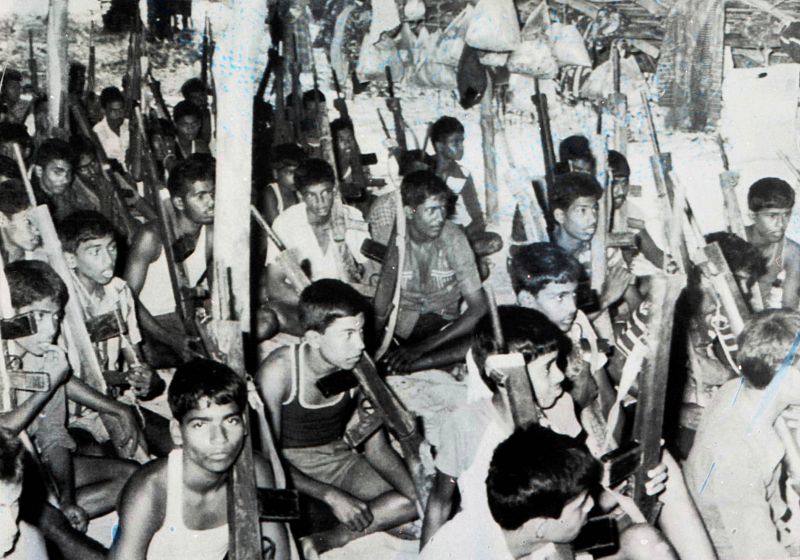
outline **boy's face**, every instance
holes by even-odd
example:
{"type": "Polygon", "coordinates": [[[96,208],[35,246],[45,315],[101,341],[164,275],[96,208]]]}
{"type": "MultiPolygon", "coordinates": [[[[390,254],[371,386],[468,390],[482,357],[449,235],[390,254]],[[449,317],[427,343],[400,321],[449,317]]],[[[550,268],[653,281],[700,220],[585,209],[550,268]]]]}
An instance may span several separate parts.
{"type": "Polygon", "coordinates": [[[0,212],[0,227],[2,227],[10,243],[25,251],[31,251],[39,247],[41,240],[38,229],[31,218],[30,214],[30,210],[24,210],[9,217],[0,212]]]}
{"type": "Polygon", "coordinates": [[[318,224],[326,222],[330,218],[334,197],[334,183],[326,182],[309,185],[304,188],[301,194],[303,200],[306,204],[308,217],[311,224],[318,224]]]}
{"type": "Polygon", "coordinates": [[[546,530],[544,536],[548,541],[558,544],[565,544],[570,543],[575,540],[586,522],[589,512],[594,505],[594,500],[590,494],[585,490],[564,506],[559,519],[549,519],[546,526],[546,530]]]}
{"type": "Polygon", "coordinates": [[[431,240],[436,239],[440,236],[447,217],[447,207],[446,202],[443,197],[431,195],[423,203],[414,208],[408,206],[404,206],[406,216],[408,224],[416,233],[419,237],[426,238],[431,240]]]}
{"type": "Polygon", "coordinates": [[[437,155],[448,160],[455,161],[462,159],[464,152],[464,133],[458,132],[446,136],[446,137],[433,145],[437,155]]]}
{"type": "Polygon", "coordinates": [[[74,171],[80,179],[87,183],[94,184],[100,174],[100,170],[95,157],[88,153],[84,153],[79,156],[78,164],[75,168],[74,171]]]}
{"type": "Polygon", "coordinates": [[[117,255],[117,245],[113,235],[107,235],[100,238],[88,240],[80,243],[74,254],[66,253],[69,266],[74,269],[79,276],[99,285],[108,284],[113,278],[117,255]]]}
{"type": "Polygon", "coordinates": [[[524,290],[518,294],[518,301],[520,305],[537,310],[547,316],[549,320],[564,332],[568,332],[571,328],[577,312],[575,294],[577,287],[577,282],[568,282],[560,283],[550,282],[535,295],[524,290]]]}
{"type": "Polygon", "coordinates": [[[563,393],[562,383],[565,378],[564,374],[558,367],[556,363],[558,351],[552,351],[537,357],[527,364],[527,370],[533,389],[536,400],[540,408],[545,410],[553,407],[558,399],[563,393]]]}
{"type": "Polygon", "coordinates": [[[201,120],[194,115],[186,115],[176,122],[176,129],[181,138],[187,140],[195,140],[198,136],[202,125],[201,120]]]}
{"type": "Polygon", "coordinates": [[[776,242],[782,239],[788,226],[792,211],[792,208],[766,208],[756,212],[751,212],[754,227],[760,237],[771,242],[776,242]]]}
{"type": "Polygon", "coordinates": [[[295,188],[295,174],[298,167],[295,163],[285,163],[284,165],[276,170],[276,179],[279,185],[285,187],[293,189],[295,188]]]}
{"type": "Polygon", "coordinates": [[[315,331],[307,331],[306,338],[312,346],[318,348],[323,358],[329,363],[342,370],[352,370],[361,359],[365,347],[364,340],[364,316],[360,312],[357,316],[341,317],[332,322],[322,334],[315,331]]]}
{"type": "Polygon", "coordinates": [[[7,105],[12,106],[18,102],[21,96],[22,88],[21,83],[16,80],[8,80],[3,86],[2,93],[7,105]]]}
{"type": "Polygon", "coordinates": [[[613,203],[614,209],[617,210],[622,207],[628,195],[630,186],[628,177],[614,177],[611,182],[613,203]]]}
{"type": "Polygon", "coordinates": [[[185,457],[200,468],[215,473],[224,473],[234,464],[242,447],[246,433],[242,412],[237,403],[216,404],[207,397],[203,397],[196,408],[188,412],[179,424],[174,418],[170,423],[171,434],[176,445],[182,446],[185,457]]]}
{"type": "Polygon", "coordinates": [[[174,205],[191,221],[198,224],[209,225],[213,223],[214,219],[215,197],[215,187],[214,182],[203,180],[201,181],[195,181],[187,192],[183,197],[173,198],[174,205]]]}
{"type": "Polygon", "coordinates": [[[122,125],[125,117],[125,111],[124,102],[120,100],[112,101],[105,106],[103,108],[107,122],[111,128],[116,129],[122,125]]]}
{"type": "Polygon", "coordinates": [[[4,556],[10,552],[14,547],[19,535],[18,519],[19,515],[19,501],[22,489],[22,484],[18,482],[10,482],[4,481],[0,483],[0,557],[4,556]]]}
{"type": "Polygon", "coordinates": [[[571,204],[567,210],[557,209],[554,212],[554,218],[568,235],[576,239],[583,241],[587,241],[591,240],[596,230],[598,214],[598,202],[596,198],[592,197],[579,197],[571,204]]]}
{"type": "Polygon", "coordinates": [[[43,356],[56,339],[58,335],[63,314],[62,306],[50,297],[16,309],[17,315],[32,312],[37,326],[37,332],[28,336],[15,339],[18,344],[28,353],[37,356],[43,356]]]}
{"type": "Polygon", "coordinates": [[[52,196],[57,196],[63,194],[72,182],[72,164],[68,161],[61,159],[55,159],[46,163],[44,168],[38,166],[36,167],[42,188],[47,195],[52,196]]]}

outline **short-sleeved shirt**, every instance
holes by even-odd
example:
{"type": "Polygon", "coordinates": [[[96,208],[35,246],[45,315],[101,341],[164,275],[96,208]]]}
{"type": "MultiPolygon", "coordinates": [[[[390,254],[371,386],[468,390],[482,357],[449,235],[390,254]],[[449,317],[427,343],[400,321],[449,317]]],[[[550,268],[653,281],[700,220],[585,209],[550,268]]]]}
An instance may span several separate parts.
{"type": "Polygon", "coordinates": [[[707,407],[698,429],[692,449],[684,466],[686,482],[720,558],[731,559],[777,559],[790,557],[786,547],[786,536],[781,519],[787,512],[787,506],[781,495],[780,480],[785,449],[773,427],[754,420],[758,413],[757,409],[738,393],[745,390],[740,379],[734,379],[724,384],[717,392],[707,407]]]}
{"type": "Polygon", "coordinates": [[[379,196],[372,204],[369,210],[367,219],[372,239],[383,244],[388,244],[391,236],[392,229],[395,223],[397,210],[396,194],[393,192],[379,196]]]}
{"type": "Polygon", "coordinates": [[[129,125],[127,120],[123,121],[118,134],[112,130],[108,124],[107,119],[104,118],[94,126],[93,130],[97,136],[106,154],[109,159],[116,159],[121,165],[125,166],[126,158],[126,153],[129,147],[129,125]]]}
{"type": "MultiPolygon", "coordinates": [[[[298,264],[305,260],[309,261],[312,281],[324,278],[329,278],[347,281],[347,278],[341,277],[337,264],[338,257],[330,229],[328,249],[323,253],[307,215],[307,206],[305,202],[301,202],[288,208],[276,217],[272,227],[275,233],[298,264]]],[[[370,238],[367,226],[360,211],[355,208],[344,205],[346,224],[345,243],[357,263],[363,263],[367,260],[360,251],[363,241],[370,238]]],[[[266,265],[276,264],[279,251],[274,243],[269,239],[266,260],[266,265]]]]}
{"type": "Polygon", "coordinates": [[[395,333],[402,338],[407,338],[412,331],[419,317],[428,313],[438,315],[447,320],[455,320],[459,315],[459,305],[462,297],[478,291],[481,287],[481,282],[475,261],[475,256],[463,231],[456,225],[448,221],[445,224],[439,237],[422,245],[417,243],[407,235],[405,260],[403,270],[400,297],[400,309],[395,333]]]}

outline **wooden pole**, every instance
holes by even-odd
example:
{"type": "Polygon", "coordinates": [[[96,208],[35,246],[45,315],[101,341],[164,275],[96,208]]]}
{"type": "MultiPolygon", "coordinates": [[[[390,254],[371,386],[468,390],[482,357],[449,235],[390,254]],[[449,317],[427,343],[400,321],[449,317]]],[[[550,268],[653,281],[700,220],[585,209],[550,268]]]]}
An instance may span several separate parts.
{"type": "Polygon", "coordinates": [[[482,142],[484,165],[484,181],[487,223],[496,223],[499,217],[498,185],[496,163],[496,156],[494,148],[495,138],[494,93],[494,86],[492,78],[488,74],[486,92],[480,104],[480,124],[482,136],[482,142]]]}
{"type": "Polygon", "coordinates": [[[68,70],[67,47],[68,36],[67,31],[68,0],[50,0],[49,5],[47,29],[47,73],[48,112],[51,128],[66,126],[68,119],[61,120],[65,113],[63,105],[66,101],[68,70]]]}

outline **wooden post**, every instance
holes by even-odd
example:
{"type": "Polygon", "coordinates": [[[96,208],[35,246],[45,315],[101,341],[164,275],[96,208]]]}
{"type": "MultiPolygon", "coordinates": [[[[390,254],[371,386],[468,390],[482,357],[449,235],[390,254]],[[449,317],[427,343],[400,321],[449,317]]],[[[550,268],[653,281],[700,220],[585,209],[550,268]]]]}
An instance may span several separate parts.
{"type": "Polygon", "coordinates": [[[49,5],[47,29],[47,75],[48,111],[51,128],[67,126],[68,119],[61,120],[65,113],[62,107],[66,100],[68,69],[67,46],[68,37],[67,30],[68,0],[50,0],[49,5]]]}
{"type": "Polygon", "coordinates": [[[484,165],[484,181],[487,223],[496,223],[499,217],[498,185],[496,163],[496,156],[494,147],[495,141],[494,86],[491,75],[487,73],[487,84],[486,91],[480,105],[480,125],[482,136],[482,142],[484,165]]]}

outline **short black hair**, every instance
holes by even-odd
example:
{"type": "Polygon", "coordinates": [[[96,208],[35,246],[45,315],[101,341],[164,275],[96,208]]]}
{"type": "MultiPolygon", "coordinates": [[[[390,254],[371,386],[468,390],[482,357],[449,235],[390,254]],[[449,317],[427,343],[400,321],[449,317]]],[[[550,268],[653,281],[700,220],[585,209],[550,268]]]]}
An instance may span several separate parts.
{"type": "Polygon", "coordinates": [[[415,208],[426,201],[429,197],[438,197],[445,201],[448,206],[448,210],[451,211],[455,205],[456,196],[443,180],[430,170],[419,170],[404,176],[401,185],[401,195],[404,206],[415,208]]]}
{"type": "Polygon", "coordinates": [[[495,449],[486,481],[488,505],[493,518],[505,530],[516,530],[532,518],[559,518],[564,506],[585,491],[593,492],[601,480],[601,465],[590,453],[584,444],[573,438],[559,434],[535,424],[523,428],[519,428],[495,449]]]}
{"type": "Polygon", "coordinates": [[[202,181],[208,181],[213,183],[215,180],[216,169],[215,160],[206,154],[191,154],[185,159],[178,162],[170,174],[168,185],[168,189],[172,198],[183,198],[195,182],[202,181]]]}
{"type": "Polygon", "coordinates": [[[73,153],[73,167],[77,167],[80,162],[80,158],[85,155],[88,155],[95,159],[97,158],[97,153],[94,144],[88,139],[82,136],[73,136],[70,141],[70,145],[73,153]]]}
{"type": "Polygon", "coordinates": [[[747,285],[752,286],[758,279],[767,273],[767,259],[758,248],[735,234],[727,231],[720,231],[707,234],[704,238],[708,244],[717,242],[732,273],[743,272],[748,273],[747,285]]]}
{"type": "Polygon", "coordinates": [[[308,158],[298,166],[295,175],[295,185],[297,190],[301,192],[310,186],[325,183],[336,184],[336,176],[334,170],[328,162],[322,159],[316,158],[308,158]]]}
{"type": "Polygon", "coordinates": [[[796,339],[800,334],[800,312],[788,309],[770,309],[756,312],[746,324],[738,338],[739,349],[736,358],[742,375],[749,384],[758,389],[763,389],[771,382],[785,360],[789,359],[791,365],[796,364],[800,355],[800,351],[789,357],[790,351],[796,339]]]}
{"type": "Polygon", "coordinates": [[[237,405],[241,413],[245,414],[247,402],[247,392],[245,380],[226,365],[212,360],[198,358],[180,365],[176,370],[168,389],[168,403],[173,416],[179,423],[192,410],[211,404],[222,405],[233,403],[237,405]]]}
{"type": "Polygon", "coordinates": [[[186,99],[176,104],[173,110],[173,121],[177,124],[179,120],[180,120],[187,116],[193,116],[202,122],[203,117],[203,113],[201,109],[186,99]]]}
{"type": "Polygon", "coordinates": [[[36,260],[21,260],[8,264],[5,268],[6,277],[8,282],[12,306],[17,309],[51,298],[63,309],[68,299],[68,290],[64,282],[48,263],[36,260]]]}
{"type": "Polygon", "coordinates": [[[303,290],[300,296],[298,307],[299,319],[304,331],[311,330],[322,333],[337,319],[347,317],[353,317],[363,313],[367,310],[367,303],[365,299],[359,292],[349,285],[339,280],[331,279],[322,279],[314,282],[303,290]]]}
{"type": "Polygon", "coordinates": [[[188,100],[190,95],[197,92],[208,93],[208,89],[200,78],[195,77],[189,79],[183,83],[180,90],[183,97],[188,100]]]}
{"type": "Polygon", "coordinates": [[[4,155],[0,155],[0,175],[9,179],[21,179],[21,177],[17,163],[12,159],[4,155]]]}
{"type": "Polygon", "coordinates": [[[101,91],[100,98],[100,103],[103,109],[107,108],[108,105],[114,102],[120,102],[125,103],[125,98],[122,92],[116,86],[110,86],[105,88],[101,91]]]}
{"type": "Polygon", "coordinates": [[[18,213],[29,209],[31,206],[27,191],[23,182],[17,179],[11,179],[0,183],[0,211],[9,218],[18,213]]]}
{"type": "Polygon", "coordinates": [[[74,160],[73,151],[69,144],[62,140],[56,138],[52,138],[43,142],[37,151],[36,164],[44,168],[51,162],[57,160],[62,160],[72,165],[74,160]]]}
{"type": "Polygon", "coordinates": [[[610,173],[613,178],[629,178],[631,171],[627,160],[625,156],[619,152],[614,150],[608,150],[608,166],[610,173]]]}
{"type": "Polygon", "coordinates": [[[569,172],[556,176],[551,192],[549,194],[549,201],[551,213],[558,209],[566,211],[575,200],[582,197],[589,197],[599,200],[603,194],[603,189],[595,178],[591,175],[587,173],[577,172],[569,172]]]}
{"type": "MultiPolygon", "coordinates": [[[[542,313],[536,310],[519,306],[502,305],[497,308],[507,352],[521,352],[528,362],[541,355],[554,350],[558,350],[557,363],[563,369],[566,365],[566,358],[570,353],[572,346],[570,339],[542,313]]],[[[483,380],[492,391],[496,392],[496,383],[485,373],[485,363],[488,356],[504,351],[496,342],[491,317],[487,313],[479,321],[473,332],[471,348],[473,359],[483,380]]]]}
{"type": "Polygon", "coordinates": [[[466,131],[463,125],[457,118],[450,116],[442,116],[430,126],[430,136],[431,142],[435,148],[436,143],[443,141],[452,134],[460,133],[462,134],[466,131]]]}
{"type": "Polygon", "coordinates": [[[302,98],[303,104],[308,104],[316,102],[321,103],[325,103],[326,99],[325,95],[318,89],[312,89],[304,92],[302,98]]]}
{"type": "Polygon", "coordinates": [[[57,230],[64,251],[75,254],[81,244],[87,241],[98,239],[108,236],[115,237],[116,232],[110,221],[100,213],[90,210],[79,210],[68,215],[58,223],[57,230]]]}
{"type": "Polygon", "coordinates": [[[0,143],[7,143],[11,142],[19,144],[23,149],[32,145],[32,139],[25,125],[20,123],[2,122],[0,125],[0,143]]]}
{"type": "Polygon", "coordinates": [[[349,118],[344,118],[340,117],[330,122],[330,127],[332,135],[335,139],[342,130],[347,130],[354,133],[354,126],[352,122],[349,118]]]}
{"type": "Polygon", "coordinates": [[[14,484],[18,484],[22,482],[23,476],[23,468],[24,448],[20,439],[13,431],[6,427],[0,427],[0,482],[14,484]]]}
{"type": "Polygon", "coordinates": [[[12,81],[21,82],[22,80],[22,74],[18,70],[10,68],[6,68],[4,74],[4,82],[8,82],[12,81]]]}
{"type": "Polygon", "coordinates": [[[550,283],[556,283],[579,282],[584,274],[583,267],[575,258],[562,248],[552,243],[541,242],[522,246],[509,261],[509,270],[513,289],[516,294],[525,291],[535,296],[550,283]]]}
{"type": "Polygon", "coordinates": [[[422,149],[413,149],[411,150],[402,151],[398,160],[398,172],[400,176],[405,176],[417,170],[417,166],[421,165],[430,171],[431,167],[430,162],[422,149]]]}
{"type": "Polygon", "coordinates": [[[272,148],[271,158],[272,168],[279,169],[291,165],[300,166],[308,157],[307,152],[301,147],[294,143],[285,143],[277,145],[272,148]]]}
{"type": "Polygon", "coordinates": [[[748,207],[751,211],[756,212],[770,208],[784,208],[788,209],[793,208],[795,201],[795,193],[793,188],[784,180],[774,177],[767,177],[758,180],[750,186],[747,197],[748,207]]]}
{"type": "Polygon", "coordinates": [[[566,162],[575,159],[581,159],[594,162],[594,157],[592,153],[589,140],[585,136],[579,135],[572,135],[561,141],[559,145],[559,162],[566,162]]]}

